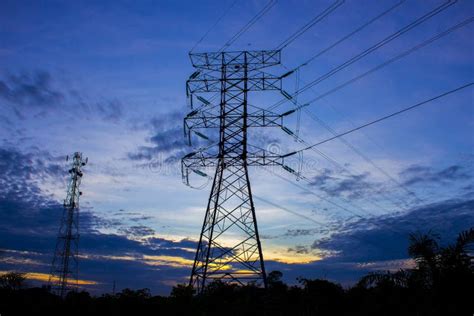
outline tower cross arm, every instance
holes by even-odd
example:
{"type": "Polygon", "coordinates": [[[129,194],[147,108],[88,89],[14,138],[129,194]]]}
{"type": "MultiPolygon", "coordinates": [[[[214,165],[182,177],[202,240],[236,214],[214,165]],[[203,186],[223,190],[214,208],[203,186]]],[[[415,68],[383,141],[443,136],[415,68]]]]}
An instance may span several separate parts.
{"type": "Polygon", "coordinates": [[[281,50],[260,50],[256,51],[238,51],[191,53],[189,55],[192,64],[195,68],[219,71],[221,70],[222,65],[229,66],[246,64],[250,70],[260,69],[262,68],[274,66],[280,64],[281,60],[281,50]]]}
{"type": "MultiPolygon", "coordinates": [[[[228,85],[228,91],[239,91],[243,82],[247,80],[247,90],[250,91],[277,90],[282,90],[281,77],[271,74],[259,71],[255,71],[248,74],[248,77],[242,77],[241,72],[237,72],[234,77],[231,75],[225,79],[228,85]]],[[[221,88],[222,78],[205,73],[206,74],[200,74],[193,78],[188,79],[186,84],[188,93],[220,92],[221,88]]]]}
{"type": "MultiPolygon", "coordinates": [[[[181,159],[181,164],[183,176],[188,175],[190,171],[201,175],[205,175],[200,170],[204,168],[214,168],[219,165],[219,160],[223,158],[216,154],[212,154],[201,151],[189,153],[181,159]]],[[[246,158],[245,162],[247,166],[281,166],[286,170],[290,172],[295,173],[293,169],[289,168],[285,163],[285,160],[297,153],[293,152],[281,155],[270,153],[264,150],[260,150],[255,152],[247,152],[246,158]]],[[[233,167],[237,166],[239,167],[243,165],[244,161],[243,157],[239,155],[227,155],[225,161],[226,167],[233,167]]]]}
{"type": "MultiPolygon", "coordinates": [[[[220,128],[222,116],[219,112],[214,114],[207,111],[191,111],[184,119],[184,123],[186,131],[204,128],[220,128]]],[[[246,115],[247,123],[247,127],[281,127],[283,122],[283,117],[281,114],[266,110],[264,109],[256,108],[246,115]]],[[[226,121],[229,126],[233,124],[234,122],[242,119],[242,113],[238,113],[235,115],[226,115],[226,121]]]]}

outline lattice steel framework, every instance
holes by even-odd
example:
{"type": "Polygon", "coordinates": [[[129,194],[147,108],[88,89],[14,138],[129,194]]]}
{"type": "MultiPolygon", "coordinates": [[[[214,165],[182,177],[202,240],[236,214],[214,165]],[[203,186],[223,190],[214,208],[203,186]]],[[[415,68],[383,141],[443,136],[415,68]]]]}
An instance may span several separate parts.
{"type": "Polygon", "coordinates": [[[187,80],[187,92],[192,110],[184,119],[185,136],[191,141],[192,134],[208,139],[208,136],[202,133],[202,129],[214,128],[219,130],[219,141],[216,145],[187,154],[182,160],[182,169],[183,179],[188,185],[190,174],[195,173],[202,176],[208,176],[201,169],[211,167],[216,168],[189,284],[201,293],[209,281],[218,280],[243,284],[254,282],[261,286],[266,286],[266,277],[262,252],[248,171],[248,166],[280,165],[290,172],[295,171],[284,164],[285,158],[291,155],[275,155],[260,149],[249,151],[249,148],[257,148],[247,144],[247,127],[282,127],[283,117],[295,111],[277,114],[248,104],[248,91],[276,90],[281,92],[281,77],[275,76],[262,71],[263,68],[278,65],[280,61],[280,50],[272,51],[249,51],[206,53],[191,53],[190,58],[196,70],[187,80]],[[213,92],[220,94],[220,104],[213,104],[201,94],[213,92]],[[200,103],[199,107],[194,106],[196,102],[200,103]]]}
{"type": "Polygon", "coordinates": [[[56,246],[49,279],[49,283],[53,291],[62,297],[70,290],[77,290],[78,286],[78,254],[79,232],[79,198],[82,193],[79,188],[83,174],[82,167],[86,165],[87,159],[83,160],[81,152],[75,152],[72,158],[72,163],[71,167],[68,171],[70,175],[67,191],[67,195],[63,205],[63,212],[58,233],[56,246]]]}

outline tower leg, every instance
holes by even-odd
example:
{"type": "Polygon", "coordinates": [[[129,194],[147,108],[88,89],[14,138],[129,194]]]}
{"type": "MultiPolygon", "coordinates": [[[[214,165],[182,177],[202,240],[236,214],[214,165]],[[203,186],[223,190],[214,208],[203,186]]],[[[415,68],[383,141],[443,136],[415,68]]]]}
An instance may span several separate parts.
{"type": "Polygon", "coordinates": [[[266,286],[266,278],[262,251],[258,233],[255,211],[246,166],[226,168],[222,162],[217,169],[213,184],[192,272],[190,283],[199,293],[203,291],[207,283],[217,280],[242,284],[253,282],[261,286],[266,286]]]}

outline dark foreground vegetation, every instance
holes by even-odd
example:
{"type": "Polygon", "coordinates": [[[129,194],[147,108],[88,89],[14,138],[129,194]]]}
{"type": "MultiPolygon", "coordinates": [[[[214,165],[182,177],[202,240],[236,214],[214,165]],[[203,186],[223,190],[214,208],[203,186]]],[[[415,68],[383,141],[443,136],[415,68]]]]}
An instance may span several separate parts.
{"type": "Polygon", "coordinates": [[[174,287],[169,297],[151,296],[148,289],[136,290],[126,289],[114,295],[106,294],[99,297],[91,297],[88,292],[71,293],[63,300],[52,294],[45,288],[23,288],[24,276],[13,273],[0,277],[0,312],[1,316],[16,315],[211,315],[376,315],[430,315],[472,316],[474,312],[474,270],[472,256],[474,237],[474,229],[459,234],[456,243],[442,248],[434,235],[412,235],[408,253],[415,260],[416,266],[412,269],[370,274],[364,277],[352,288],[344,289],[339,285],[326,280],[299,279],[299,286],[289,286],[281,281],[282,274],[277,271],[271,272],[268,277],[269,288],[265,290],[250,286],[243,287],[219,282],[210,284],[205,294],[198,296],[193,295],[193,290],[187,286],[181,285],[174,287]]]}

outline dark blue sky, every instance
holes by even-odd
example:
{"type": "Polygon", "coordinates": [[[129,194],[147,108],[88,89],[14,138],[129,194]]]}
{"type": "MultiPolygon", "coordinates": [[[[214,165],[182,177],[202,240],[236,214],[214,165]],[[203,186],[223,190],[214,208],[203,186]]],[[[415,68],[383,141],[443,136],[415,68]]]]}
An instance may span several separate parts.
{"type": "MultiPolygon", "coordinates": [[[[150,288],[153,293],[166,294],[174,283],[187,281],[210,187],[194,190],[182,184],[177,158],[190,150],[182,138],[182,118],[186,111],[185,81],[193,71],[187,53],[233,1],[2,1],[0,5],[0,245],[0,271],[20,270],[30,272],[31,283],[43,280],[48,272],[65,192],[67,166],[64,157],[78,150],[89,158],[83,181],[80,279],[96,282],[86,287],[95,293],[111,290],[114,279],[118,288],[150,288]]],[[[410,265],[406,252],[408,232],[433,230],[449,241],[461,230],[474,226],[473,204],[474,118],[472,87],[422,107],[321,146],[303,155],[302,172],[311,182],[299,181],[279,169],[250,170],[267,270],[280,269],[291,283],[298,277],[324,277],[347,285],[373,269],[396,269],[410,265]]],[[[332,135],[326,127],[341,132],[474,80],[474,23],[470,23],[315,101],[307,108],[319,122],[302,112],[300,137],[312,144],[332,135]]],[[[474,15],[474,3],[460,0],[437,15],[298,96],[298,102],[305,103],[411,49],[474,15]]],[[[394,5],[399,1],[348,1],[282,51],[282,66],[271,70],[275,74],[284,74],[394,5]]],[[[300,70],[301,85],[318,78],[446,1],[406,1],[352,36],[323,53],[300,70]]],[[[280,1],[229,48],[233,50],[273,48],[334,1],[280,1]]],[[[238,1],[194,51],[216,51],[265,5],[267,1],[238,1]]],[[[279,129],[251,132],[251,142],[268,149],[286,152],[304,147],[279,129]]],[[[268,108],[282,97],[275,94],[250,95],[252,104],[268,108]]],[[[289,76],[283,85],[290,93],[296,89],[296,76],[289,76]]],[[[296,130],[295,118],[286,121],[289,128],[296,130]]],[[[283,104],[277,111],[291,110],[292,104],[283,104]]],[[[206,181],[196,178],[196,186],[206,181]]]]}

